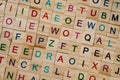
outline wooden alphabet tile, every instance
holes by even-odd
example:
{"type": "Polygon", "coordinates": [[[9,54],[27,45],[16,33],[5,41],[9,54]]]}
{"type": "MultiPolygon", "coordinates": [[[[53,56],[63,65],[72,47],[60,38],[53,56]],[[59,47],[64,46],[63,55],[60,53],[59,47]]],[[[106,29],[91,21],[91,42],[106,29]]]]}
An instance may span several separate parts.
{"type": "Polygon", "coordinates": [[[16,16],[17,10],[18,5],[13,3],[7,2],[6,9],[5,10],[5,14],[13,16],[16,16]]]}
{"type": "Polygon", "coordinates": [[[5,39],[0,39],[0,54],[8,54],[9,53],[10,45],[11,42],[9,40],[5,39]]]}
{"type": "Polygon", "coordinates": [[[6,39],[11,41],[13,36],[13,30],[12,29],[4,28],[3,29],[1,33],[1,37],[2,39],[6,39]]]}
{"type": "Polygon", "coordinates": [[[6,66],[1,66],[0,71],[0,79],[3,80],[4,78],[4,74],[6,66]]]}
{"type": "MultiPolygon", "coordinates": [[[[64,13],[66,8],[66,1],[62,0],[56,0],[58,1],[55,0],[55,2],[54,5],[55,3],[54,7],[54,11],[57,12],[64,13]]],[[[54,0],[53,0],[53,1],[54,1],[54,0]]]]}
{"type": "Polygon", "coordinates": [[[17,70],[16,68],[12,69],[13,68],[6,68],[5,71],[5,77],[4,75],[5,78],[3,79],[8,80],[16,80],[17,70]]]}
{"type": "Polygon", "coordinates": [[[2,27],[3,21],[4,17],[3,19],[4,15],[0,13],[0,27],[2,27]]]}
{"type": "Polygon", "coordinates": [[[5,15],[5,17],[3,23],[3,27],[9,28],[13,29],[14,28],[15,18],[14,16],[5,15]]]}
{"type": "Polygon", "coordinates": [[[51,24],[44,22],[41,21],[39,24],[37,31],[37,34],[46,35],[44,36],[49,36],[50,31],[49,33],[51,25],[51,24]]]}
{"type": "Polygon", "coordinates": [[[55,49],[56,51],[58,46],[59,40],[60,39],[49,37],[47,43],[48,41],[46,49],[50,49],[55,51],[55,49]]]}
{"type": "Polygon", "coordinates": [[[3,54],[0,54],[0,66],[6,66],[7,62],[7,55],[3,54]]]}
{"type": "MultiPolygon", "coordinates": [[[[87,17],[89,7],[85,5],[79,4],[77,5],[76,16],[78,17],[86,19],[87,17]]],[[[83,2],[80,0],[79,0],[79,1],[83,2]]],[[[87,1],[89,0],[85,0],[87,1]]]]}
{"type": "Polygon", "coordinates": [[[48,36],[40,35],[38,34],[37,36],[35,45],[41,48],[46,48],[47,43],[48,39],[48,36]]]}
{"type": "Polygon", "coordinates": [[[33,19],[38,21],[40,16],[40,11],[42,10],[34,8],[30,8],[29,13],[29,19],[33,19]]]}
{"type": "Polygon", "coordinates": [[[38,26],[38,21],[29,19],[28,20],[26,27],[26,32],[35,33],[37,32],[38,26]]]}
{"type": "Polygon", "coordinates": [[[16,17],[15,20],[14,29],[16,30],[25,31],[27,22],[28,20],[24,18],[16,17]]]}
{"type": "Polygon", "coordinates": [[[53,12],[49,10],[41,10],[40,19],[40,21],[44,21],[45,22],[50,23],[52,19],[52,14],[53,12]]]}
{"type": "Polygon", "coordinates": [[[43,6],[43,9],[49,10],[53,10],[55,5],[55,0],[44,0],[43,3],[42,8],[43,6]]]}
{"type": "Polygon", "coordinates": [[[6,2],[4,1],[0,1],[0,14],[3,14],[5,10],[6,4],[6,2]]]}
{"type": "Polygon", "coordinates": [[[29,6],[25,5],[20,5],[18,6],[17,17],[21,17],[26,19],[28,17],[29,13],[29,6]]]}

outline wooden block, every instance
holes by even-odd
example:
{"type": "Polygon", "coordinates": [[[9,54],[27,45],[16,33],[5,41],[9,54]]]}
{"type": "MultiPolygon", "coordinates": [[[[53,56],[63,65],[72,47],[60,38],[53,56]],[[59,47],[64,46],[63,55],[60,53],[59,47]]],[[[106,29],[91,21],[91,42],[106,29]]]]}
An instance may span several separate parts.
{"type": "Polygon", "coordinates": [[[95,0],[90,0],[90,6],[96,7],[100,7],[101,1],[102,0],[93,1],[95,0]]]}
{"type": "Polygon", "coordinates": [[[53,64],[54,64],[56,56],[56,51],[48,50],[46,50],[44,55],[43,53],[44,58],[43,56],[43,61],[46,62],[53,64]]]}
{"type": "Polygon", "coordinates": [[[93,45],[95,36],[95,32],[94,31],[86,30],[83,34],[82,39],[82,43],[85,44],[89,45],[93,45]]]}
{"type": "Polygon", "coordinates": [[[96,34],[94,42],[94,46],[104,48],[105,40],[105,36],[97,34],[96,34]]]}
{"type": "Polygon", "coordinates": [[[30,34],[32,33],[29,32],[25,33],[25,37],[24,41],[26,42],[23,42],[27,45],[34,46],[35,44],[36,38],[36,34],[34,33],[30,34]]]}
{"type": "Polygon", "coordinates": [[[55,65],[61,65],[65,67],[66,65],[67,58],[66,60],[67,54],[62,53],[58,53],[56,54],[55,65]]]}
{"type": "Polygon", "coordinates": [[[86,19],[78,17],[76,17],[75,20],[74,29],[76,29],[80,31],[84,31],[86,29],[84,28],[87,24],[86,23],[86,19]]]}
{"type": "Polygon", "coordinates": [[[15,56],[10,55],[8,56],[7,57],[7,67],[9,68],[13,68],[17,69],[19,60],[19,56],[13,57],[15,56]]]}
{"type": "Polygon", "coordinates": [[[108,29],[109,28],[109,24],[102,22],[98,22],[96,30],[97,35],[98,34],[105,35],[106,37],[108,29]]]}
{"type": "Polygon", "coordinates": [[[73,54],[71,55],[75,54],[73,55],[79,55],[80,50],[81,46],[80,47],[79,43],[70,41],[64,40],[61,39],[59,42],[57,49],[57,51],[68,54],[73,54]]]}
{"type": "Polygon", "coordinates": [[[0,14],[3,14],[5,10],[6,2],[4,1],[0,1],[0,14]]]}
{"type": "Polygon", "coordinates": [[[92,33],[96,33],[95,32],[97,25],[97,21],[90,19],[86,19],[86,23],[87,25],[83,27],[85,27],[85,31],[88,31],[92,33]]]}
{"type": "Polygon", "coordinates": [[[14,31],[12,41],[15,43],[23,44],[25,39],[25,34],[26,36],[25,32],[19,31],[14,31]]]}
{"type": "Polygon", "coordinates": [[[53,75],[52,76],[53,73],[54,65],[53,65],[49,63],[43,63],[42,68],[41,75],[44,75],[52,77],[53,75]]]}
{"type": "Polygon", "coordinates": [[[54,12],[53,12],[52,17],[51,21],[52,19],[51,23],[57,25],[62,25],[63,15],[62,13],[54,12]]]}
{"type": "Polygon", "coordinates": [[[43,22],[40,22],[38,27],[37,34],[39,34],[49,36],[49,32],[50,34],[49,30],[50,31],[51,24],[43,22]]]}
{"type": "Polygon", "coordinates": [[[42,75],[41,76],[40,80],[62,80],[58,78],[49,77],[51,76],[42,75]]]}
{"type": "Polygon", "coordinates": [[[119,78],[111,77],[110,76],[110,80],[119,80],[119,78]]]}
{"type": "Polygon", "coordinates": [[[5,14],[13,16],[16,16],[17,7],[18,5],[13,3],[7,2],[6,9],[5,10],[5,14]]]}
{"type": "Polygon", "coordinates": [[[54,11],[57,12],[64,13],[65,11],[66,5],[66,1],[62,0],[59,0],[55,1],[54,5],[55,3],[54,7],[54,11]]]}
{"type": "Polygon", "coordinates": [[[26,59],[20,58],[18,65],[18,69],[21,70],[23,70],[28,71],[30,68],[30,60],[26,59]]]}
{"type": "Polygon", "coordinates": [[[19,70],[17,74],[17,75],[16,79],[19,80],[23,79],[21,80],[27,80],[28,72],[21,70],[19,70]]]}
{"type": "Polygon", "coordinates": [[[90,0],[78,0],[78,4],[79,3],[86,5],[89,5],[90,4],[90,0]]]}
{"type": "Polygon", "coordinates": [[[52,76],[53,74],[52,78],[53,76],[53,78],[63,80],[64,74],[65,70],[66,72],[66,67],[61,66],[57,65],[54,65],[53,72],[52,76]]]}
{"type": "Polygon", "coordinates": [[[104,62],[101,62],[100,69],[99,68],[99,73],[104,75],[111,76],[112,68],[113,67],[114,67],[112,64],[104,62]]]}
{"type": "Polygon", "coordinates": [[[62,23],[63,26],[70,28],[74,28],[74,25],[75,17],[70,16],[68,15],[64,15],[62,23]]]}
{"type": "Polygon", "coordinates": [[[26,32],[35,33],[37,32],[38,25],[38,21],[34,20],[32,20],[28,19],[27,25],[26,28],[26,32]]]}
{"type": "Polygon", "coordinates": [[[27,80],[33,80],[31,79],[35,80],[39,80],[39,76],[40,78],[39,74],[29,73],[28,72],[27,80]]]}
{"type": "Polygon", "coordinates": [[[91,59],[89,64],[90,68],[89,73],[92,73],[90,72],[98,74],[99,72],[100,67],[101,65],[101,61],[96,60],[92,59],[91,59]]]}
{"type": "Polygon", "coordinates": [[[49,37],[47,43],[47,47],[46,48],[51,50],[55,50],[53,51],[57,50],[58,42],[59,44],[59,39],[55,38],[49,37]]]}
{"type": "Polygon", "coordinates": [[[90,58],[92,53],[92,48],[94,47],[86,45],[81,45],[79,56],[81,57],[90,58]]]}
{"type": "Polygon", "coordinates": [[[61,29],[63,29],[59,26],[55,25],[50,25],[49,31],[49,35],[48,36],[56,38],[59,38],[61,34],[61,29]]]}
{"type": "Polygon", "coordinates": [[[43,58],[45,53],[45,49],[37,47],[34,47],[34,48],[32,59],[31,63],[32,61],[32,63],[41,65],[43,61],[43,58]]]}
{"type": "Polygon", "coordinates": [[[12,29],[4,28],[3,27],[1,37],[2,39],[6,39],[12,41],[13,31],[12,29]]]}
{"type": "Polygon", "coordinates": [[[39,20],[40,14],[41,9],[40,11],[40,9],[32,8],[30,8],[29,13],[29,19],[39,20]]]}
{"type": "Polygon", "coordinates": [[[99,74],[99,79],[97,80],[105,80],[103,79],[107,80],[110,80],[109,76],[99,74]]]}
{"type": "Polygon", "coordinates": [[[54,0],[50,1],[48,0],[44,0],[43,3],[42,7],[43,9],[52,10],[54,9],[55,1],[54,0]],[[49,5],[49,3],[50,3],[50,4],[49,5]]]}
{"type": "Polygon", "coordinates": [[[35,0],[36,1],[30,0],[30,6],[35,7],[41,9],[43,4],[44,0],[39,1],[35,0]]]}
{"type": "Polygon", "coordinates": [[[105,0],[102,0],[100,6],[101,8],[108,9],[110,10],[113,6],[113,0],[108,0],[110,1],[105,0]]]}
{"type": "Polygon", "coordinates": [[[3,80],[4,76],[5,68],[5,66],[0,66],[1,67],[0,70],[0,80],[3,80]]]}
{"type": "Polygon", "coordinates": [[[77,69],[77,65],[78,63],[79,57],[74,55],[70,55],[66,57],[67,61],[66,62],[66,66],[69,68],[73,69],[77,69]]]}
{"type": "Polygon", "coordinates": [[[20,5],[18,6],[17,17],[25,18],[26,19],[28,17],[29,13],[29,6],[24,5],[20,5]]]}
{"type": "MultiPolygon", "coordinates": [[[[85,3],[81,4],[81,2],[78,6],[77,4],[76,16],[80,18],[80,19],[83,18],[81,19],[86,19],[87,17],[89,7],[85,5],[82,5],[85,3]]],[[[79,0],[79,1],[83,2],[80,0],[79,0]]],[[[90,0],[85,0],[88,1],[90,0]]],[[[87,3],[86,2],[86,4],[87,4],[87,3]]]]}
{"type": "Polygon", "coordinates": [[[100,9],[99,13],[100,11],[98,20],[101,21],[105,22],[109,22],[110,16],[111,11],[110,10],[100,9]]]}
{"type": "Polygon", "coordinates": [[[4,15],[0,13],[0,27],[2,27],[3,23],[4,15]]]}
{"type": "Polygon", "coordinates": [[[119,0],[113,0],[112,11],[119,12],[120,12],[119,10],[120,8],[119,4],[120,2],[119,0]]]}
{"type": "Polygon", "coordinates": [[[48,10],[41,10],[40,19],[40,21],[42,21],[50,23],[52,19],[52,11],[48,10]]]}
{"type": "Polygon", "coordinates": [[[3,23],[3,27],[9,28],[13,29],[14,28],[15,18],[15,17],[7,15],[5,15],[3,23]]]}
{"type": "Polygon", "coordinates": [[[16,58],[20,57],[20,53],[21,54],[23,49],[23,45],[18,43],[11,43],[10,48],[9,55],[14,57],[18,57],[16,58]]]}
{"type": "Polygon", "coordinates": [[[0,39],[0,54],[8,54],[9,53],[10,43],[12,43],[8,40],[4,39],[0,39]]]}
{"type": "Polygon", "coordinates": [[[103,54],[103,58],[102,61],[107,62],[114,63],[115,58],[116,59],[115,55],[115,51],[109,50],[104,50],[103,54]]]}
{"type": "Polygon", "coordinates": [[[25,31],[26,26],[27,22],[27,19],[22,18],[18,17],[17,17],[15,19],[14,29],[16,30],[25,31]]]}
{"type": "Polygon", "coordinates": [[[76,3],[66,3],[65,15],[69,15],[75,17],[76,12],[77,8],[77,7],[76,3]]]}
{"type": "Polygon", "coordinates": [[[93,80],[91,79],[95,80],[98,80],[99,79],[99,75],[98,74],[89,72],[86,80],[93,80]]]}
{"type": "Polygon", "coordinates": [[[113,63],[118,64],[119,64],[120,60],[120,51],[115,51],[113,57],[114,61],[113,59],[113,63]]]}
{"type": "Polygon", "coordinates": [[[84,31],[81,31],[73,29],[72,32],[72,36],[71,40],[72,42],[81,43],[83,32],[84,31]]]}
{"type": "Polygon", "coordinates": [[[87,18],[98,20],[99,14],[99,8],[89,7],[88,10],[87,18]]]}
{"type": "Polygon", "coordinates": [[[112,68],[111,76],[116,78],[120,78],[120,64],[112,64],[113,67],[112,68]]]}
{"type": "Polygon", "coordinates": [[[37,36],[35,45],[41,48],[46,48],[47,43],[48,39],[48,36],[40,35],[38,34],[37,36]]]}
{"type": "Polygon", "coordinates": [[[16,80],[17,70],[16,68],[6,68],[4,79],[7,80],[16,80]]]}
{"type": "Polygon", "coordinates": [[[26,45],[25,44],[22,48],[22,53],[20,55],[21,59],[22,58],[31,60],[32,58],[33,52],[32,54],[33,50],[34,47],[26,45]]]}
{"type": "Polygon", "coordinates": [[[93,47],[92,50],[91,57],[89,58],[96,60],[100,60],[100,62],[103,58],[103,50],[105,49],[97,47],[93,47]]]}
{"type": "Polygon", "coordinates": [[[120,25],[120,19],[119,18],[120,14],[117,12],[111,12],[110,17],[110,22],[111,24],[120,25]]]}
{"type": "Polygon", "coordinates": [[[0,66],[6,66],[7,62],[7,55],[3,54],[0,54],[0,66]]]}
{"type": "Polygon", "coordinates": [[[90,69],[90,59],[83,57],[79,56],[81,57],[78,59],[77,68],[78,66],[77,70],[78,69],[81,71],[88,72],[90,69]]]}
{"type": "Polygon", "coordinates": [[[19,0],[19,4],[28,5],[30,5],[31,1],[32,0],[19,0]]]}
{"type": "Polygon", "coordinates": [[[60,35],[60,39],[67,40],[69,40],[70,41],[72,37],[72,33],[74,33],[72,31],[74,30],[64,27],[62,27],[61,34],[60,35]]]}
{"type": "Polygon", "coordinates": [[[107,37],[105,37],[105,41],[104,48],[106,49],[115,50],[119,49],[118,44],[120,43],[116,40],[118,39],[107,37]]]}
{"type": "Polygon", "coordinates": [[[8,2],[14,3],[18,4],[19,0],[8,0],[8,2]]]}

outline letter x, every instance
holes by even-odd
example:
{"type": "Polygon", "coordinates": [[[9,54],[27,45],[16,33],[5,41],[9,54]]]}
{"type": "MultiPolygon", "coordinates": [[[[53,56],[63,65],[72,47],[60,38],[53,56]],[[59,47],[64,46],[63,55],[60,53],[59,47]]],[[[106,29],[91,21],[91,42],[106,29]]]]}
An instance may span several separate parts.
{"type": "Polygon", "coordinates": [[[98,63],[93,62],[92,70],[94,67],[97,71],[97,67],[98,63]]]}

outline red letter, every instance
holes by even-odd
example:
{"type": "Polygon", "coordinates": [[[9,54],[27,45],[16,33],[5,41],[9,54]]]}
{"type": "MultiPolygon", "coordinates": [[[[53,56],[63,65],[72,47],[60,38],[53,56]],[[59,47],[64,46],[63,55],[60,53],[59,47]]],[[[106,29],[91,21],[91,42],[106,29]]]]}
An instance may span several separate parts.
{"type": "Polygon", "coordinates": [[[42,20],[45,16],[48,20],[48,15],[46,11],[42,18],[42,20]]]}
{"type": "Polygon", "coordinates": [[[37,12],[36,10],[32,10],[32,14],[31,15],[32,17],[36,17],[38,13],[37,12]]]}
{"type": "Polygon", "coordinates": [[[69,5],[68,10],[68,11],[72,12],[73,10],[74,5],[73,7],[73,5],[69,5]]]}
{"type": "Polygon", "coordinates": [[[63,64],[63,60],[62,56],[60,56],[57,61],[57,62],[61,61],[63,64]]]}
{"type": "Polygon", "coordinates": [[[12,52],[15,53],[17,53],[18,47],[19,46],[13,46],[12,52]]]}
{"type": "Polygon", "coordinates": [[[29,29],[34,30],[34,25],[35,23],[30,22],[29,29]]]}
{"type": "Polygon", "coordinates": [[[9,38],[10,36],[10,32],[9,31],[5,31],[4,36],[4,38],[9,38]]]}
{"type": "Polygon", "coordinates": [[[69,36],[69,31],[67,30],[65,30],[64,29],[63,34],[65,37],[69,36]],[[66,31],[67,34],[65,34],[66,31]]]}
{"type": "Polygon", "coordinates": [[[3,61],[1,60],[5,57],[0,56],[0,63],[3,61]]]}
{"type": "Polygon", "coordinates": [[[32,36],[28,35],[27,36],[26,42],[28,42],[28,39],[32,44],[32,36]]]}

